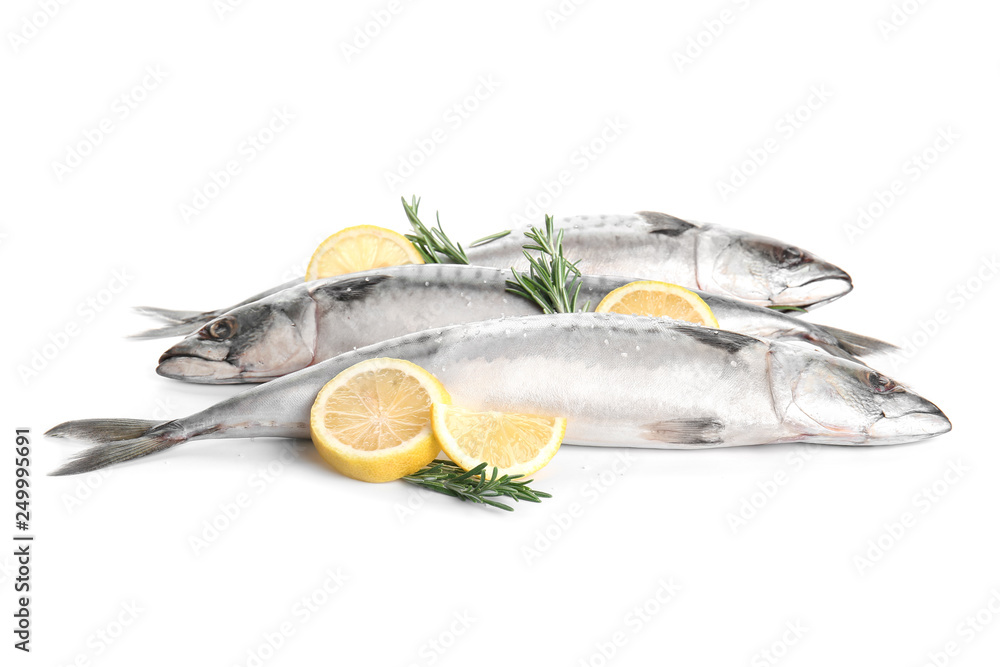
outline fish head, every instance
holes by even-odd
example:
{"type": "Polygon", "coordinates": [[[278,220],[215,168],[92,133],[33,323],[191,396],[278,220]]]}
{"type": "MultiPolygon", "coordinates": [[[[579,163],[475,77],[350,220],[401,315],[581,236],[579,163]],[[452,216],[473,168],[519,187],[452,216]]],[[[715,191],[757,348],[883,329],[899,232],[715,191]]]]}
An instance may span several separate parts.
{"type": "Polygon", "coordinates": [[[784,306],[805,307],[831,301],[849,292],[853,286],[850,276],[840,268],[802,249],[767,237],[706,225],[698,238],[697,262],[698,282],[702,289],[727,295],[762,306],[784,306]]]}
{"type": "Polygon", "coordinates": [[[277,295],[281,298],[268,298],[233,309],[207,323],[200,329],[166,351],[160,358],[156,372],[162,376],[196,383],[217,384],[263,382],[305,368],[313,362],[316,339],[315,304],[307,294],[296,298],[277,295]]]}
{"type": "Polygon", "coordinates": [[[769,367],[776,410],[784,412],[785,422],[806,441],[819,441],[828,443],[877,445],[905,443],[929,438],[951,431],[951,423],[938,407],[911,390],[879,372],[856,362],[777,343],[770,346],[769,367]]]}

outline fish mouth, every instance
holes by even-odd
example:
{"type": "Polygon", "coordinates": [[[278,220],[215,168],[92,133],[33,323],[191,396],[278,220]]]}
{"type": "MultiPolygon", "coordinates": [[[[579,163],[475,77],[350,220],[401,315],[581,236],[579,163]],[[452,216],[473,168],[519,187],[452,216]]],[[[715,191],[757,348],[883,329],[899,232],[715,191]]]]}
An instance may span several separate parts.
{"type": "Polygon", "coordinates": [[[214,384],[237,383],[245,382],[242,369],[224,360],[213,360],[197,356],[177,354],[172,354],[168,351],[159,360],[156,373],[164,377],[193,383],[214,384]]]}
{"type": "Polygon", "coordinates": [[[195,337],[188,337],[169,348],[159,358],[156,372],[161,376],[193,383],[215,384],[244,382],[242,367],[230,361],[230,346],[206,342],[195,337]]]}
{"type": "Polygon", "coordinates": [[[209,384],[237,384],[262,383],[281,376],[277,374],[269,373],[264,374],[245,369],[225,359],[212,359],[189,353],[176,353],[169,350],[160,357],[156,371],[161,376],[190,383],[209,384]]]}
{"type": "Polygon", "coordinates": [[[772,300],[775,305],[807,307],[828,303],[849,293],[853,288],[852,278],[844,271],[837,269],[836,272],[813,278],[799,284],[788,286],[772,300]]]}
{"type": "Polygon", "coordinates": [[[930,406],[895,416],[884,416],[870,426],[868,430],[869,440],[877,441],[877,444],[896,444],[927,439],[949,432],[952,428],[951,422],[942,411],[934,406],[930,406]]]}

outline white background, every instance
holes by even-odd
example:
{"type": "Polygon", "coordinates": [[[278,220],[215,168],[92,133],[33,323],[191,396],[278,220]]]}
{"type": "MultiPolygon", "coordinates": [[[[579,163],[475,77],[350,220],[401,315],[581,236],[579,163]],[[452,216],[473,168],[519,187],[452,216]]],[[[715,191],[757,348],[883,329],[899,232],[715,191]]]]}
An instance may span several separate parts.
{"type": "Polygon", "coordinates": [[[948,665],[994,665],[1000,650],[1000,617],[971,633],[965,619],[1000,599],[996,425],[996,285],[987,264],[997,250],[998,5],[982,0],[925,3],[887,36],[878,24],[893,15],[892,2],[588,2],[552,26],[553,2],[404,1],[388,25],[349,61],[343,49],[386,3],[246,2],[221,16],[210,0],[153,4],[104,1],[66,4],[33,35],[38,3],[15,0],[3,8],[0,264],[8,296],[4,330],[4,527],[13,523],[11,453],[15,425],[33,433],[33,652],[29,657],[11,649],[12,558],[3,547],[5,664],[255,664],[250,655],[287,621],[294,633],[261,664],[617,664],[765,665],[772,644],[783,665],[920,665],[955,641],[948,665]],[[80,445],[42,438],[44,430],[66,419],[116,416],[168,418],[200,410],[239,388],[185,386],[152,373],[167,341],[130,342],[122,337],[147,325],[130,306],[221,307],[298,274],[318,241],[344,226],[368,222],[403,230],[400,195],[420,194],[456,236],[468,240],[510,225],[563,169],[572,182],[541,208],[558,215],[655,210],[755,231],[801,245],[850,271],[856,291],[810,318],[916,347],[888,373],[909,382],[953,418],[954,432],[926,443],[877,449],[769,447],[690,452],[634,452],[627,471],[610,472],[622,451],[566,447],[535,481],[556,498],[506,514],[435,496],[421,502],[404,483],[368,486],[324,468],[309,444],[263,440],[198,442],[86,479],[44,477],[80,445]],[[242,170],[200,213],[186,221],[180,210],[233,158],[242,170]],[[239,147],[284,107],[295,119],[250,161],[239,147]],[[850,237],[846,228],[898,178],[905,190],[867,230],[850,237]],[[446,140],[394,189],[385,180],[437,127],[446,140]],[[778,149],[727,198],[718,187],[771,137],[778,149]],[[55,166],[107,117],[113,130],[68,174],[55,166]],[[242,493],[251,503],[197,554],[191,543],[242,493]],[[166,74],[123,119],[117,98],[143,83],[147,66],[166,74]],[[957,138],[914,180],[911,162],[949,128],[957,138]],[[481,76],[499,84],[458,124],[449,109],[475,93],[481,76]],[[914,499],[956,464],[969,469],[931,503],[914,499]],[[624,128],[590,160],[579,153],[611,120],[624,128]],[[105,297],[117,270],[128,284],[95,314],[85,302],[105,297]],[[761,506],[744,526],[730,520],[751,498],[761,506]],[[315,593],[338,570],[349,579],[331,595],[315,593]],[[907,512],[916,522],[895,539],[884,532],[907,512]],[[259,475],[288,448],[293,452],[268,483],[259,475]],[[769,499],[755,494],[780,472],[788,478],[769,499]],[[307,617],[294,605],[313,594],[326,601],[307,617]],[[655,601],[662,579],[681,587],[668,603],[655,601]],[[121,633],[115,623],[133,602],[142,610],[121,633]],[[620,632],[625,641],[609,661],[599,651],[620,632]],[[694,39],[706,44],[687,65],[677,61],[694,39]],[[812,111],[800,108],[821,87],[831,95],[812,111]],[[61,349],[46,348],[70,324],[78,328],[61,349]],[[937,314],[948,320],[927,336],[920,328],[937,314]],[[783,117],[798,110],[805,120],[791,133],[783,117]],[[877,563],[858,565],[881,538],[877,563]]]}

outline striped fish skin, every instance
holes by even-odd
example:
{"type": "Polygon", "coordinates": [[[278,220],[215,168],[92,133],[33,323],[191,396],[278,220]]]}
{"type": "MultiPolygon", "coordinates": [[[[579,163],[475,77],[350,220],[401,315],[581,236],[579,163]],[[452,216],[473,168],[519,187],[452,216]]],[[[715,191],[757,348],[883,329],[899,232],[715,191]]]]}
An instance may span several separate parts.
{"type": "Polygon", "coordinates": [[[661,448],[699,448],[795,442],[849,445],[893,444],[925,439],[951,430],[950,422],[934,404],[868,367],[785,343],[769,342],[730,332],[650,318],[596,314],[568,314],[499,319],[420,332],[353,351],[248,390],[189,417],[157,424],[135,420],[90,420],[64,423],[47,434],[105,443],[81,453],[53,474],[73,474],[92,470],[202,438],[309,437],[309,410],[323,385],[345,369],[365,359],[385,357],[409,360],[435,374],[448,389],[455,404],[471,409],[520,412],[567,417],[567,444],[661,448]]]}
{"type": "MultiPolygon", "coordinates": [[[[218,317],[164,353],[156,371],[165,377],[206,384],[262,382],[293,372],[353,349],[422,330],[503,317],[536,315],[542,312],[534,303],[505,291],[510,271],[465,265],[409,265],[302,283],[218,317]]],[[[727,297],[701,293],[724,329],[753,336],[801,342],[845,358],[853,358],[826,329],[804,320],[727,297]]],[[[595,306],[607,293],[630,282],[625,278],[586,276],[582,281],[579,306],[588,300],[595,306]]],[[[885,349],[889,345],[868,338],[872,349],[885,349]]]]}
{"type": "MultiPolygon", "coordinates": [[[[572,216],[557,220],[557,225],[564,230],[564,254],[573,261],[580,260],[580,270],[588,274],[664,281],[762,306],[814,307],[841,297],[852,289],[851,277],[839,268],[797,247],[769,238],[719,226],[692,222],[654,211],[625,215],[572,216]]],[[[496,268],[525,270],[528,266],[522,250],[525,229],[516,229],[506,236],[469,249],[467,253],[471,264],[496,268]]],[[[140,307],[138,311],[167,322],[168,326],[137,335],[148,338],[188,334],[232,308],[197,313],[140,307]]],[[[256,295],[238,305],[245,305],[294,285],[295,280],[256,295]]]]}

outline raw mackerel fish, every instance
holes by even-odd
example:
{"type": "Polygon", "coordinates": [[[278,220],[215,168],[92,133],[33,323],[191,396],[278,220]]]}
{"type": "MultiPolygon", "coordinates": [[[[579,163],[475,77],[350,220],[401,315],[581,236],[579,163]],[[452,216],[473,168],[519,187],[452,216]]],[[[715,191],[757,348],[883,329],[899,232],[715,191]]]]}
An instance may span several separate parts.
{"type": "Polygon", "coordinates": [[[358,349],[245,391],[194,415],[166,422],[125,419],[69,421],[51,429],[47,435],[102,443],[78,454],[53,474],[83,473],[199,439],[265,437],[309,438],[309,411],[321,387],[340,372],[365,359],[385,357],[409,360],[438,376],[456,404],[469,409],[528,413],[568,417],[566,444],[660,448],[699,448],[793,442],[851,445],[893,444],[925,439],[951,430],[950,422],[933,403],[865,366],[800,346],[655,318],[584,313],[498,319],[423,331],[358,349]]]}
{"type": "MultiPolygon", "coordinates": [[[[564,230],[564,256],[579,262],[581,272],[588,274],[664,281],[762,306],[810,307],[829,302],[852,290],[851,277],[842,270],[801,249],[773,239],[715,225],[690,222],[662,213],[640,212],[628,215],[577,216],[558,219],[555,223],[564,230]]],[[[496,268],[526,270],[527,262],[522,251],[525,229],[515,229],[508,235],[468,249],[469,264],[496,268]]],[[[146,333],[146,337],[186,335],[233,308],[229,307],[207,312],[181,311],[144,307],[138,311],[170,323],[169,327],[146,333]]],[[[297,279],[251,297],[237,305],[244,305],[304,281],[297,279]]]]}
{"type": "MultiPolygon", "coordinates": [[[[506,291],[506,281],[512,277],[509,271],[474,266],[435,264],[392,267],[321,280],[300,283],[219,316],[162,354],[157,372],[165,377],[210,384],[264,382],[326,360],[348,351],[421,330],[504,317],[537,315],[542,312],[534,303],[506,291]]],[[[700,292],[724,329],[761,338],[794,341],[813,346],[829,354],[864,362],[894,348],[890,344],[841,330],[813,324],[796,317],[727,297],[700,292]]],[[[581,283],[580,306],[589,299],[594,307],[607,293],[629,282],[626,278],[584,276],[581,283]]]]}

